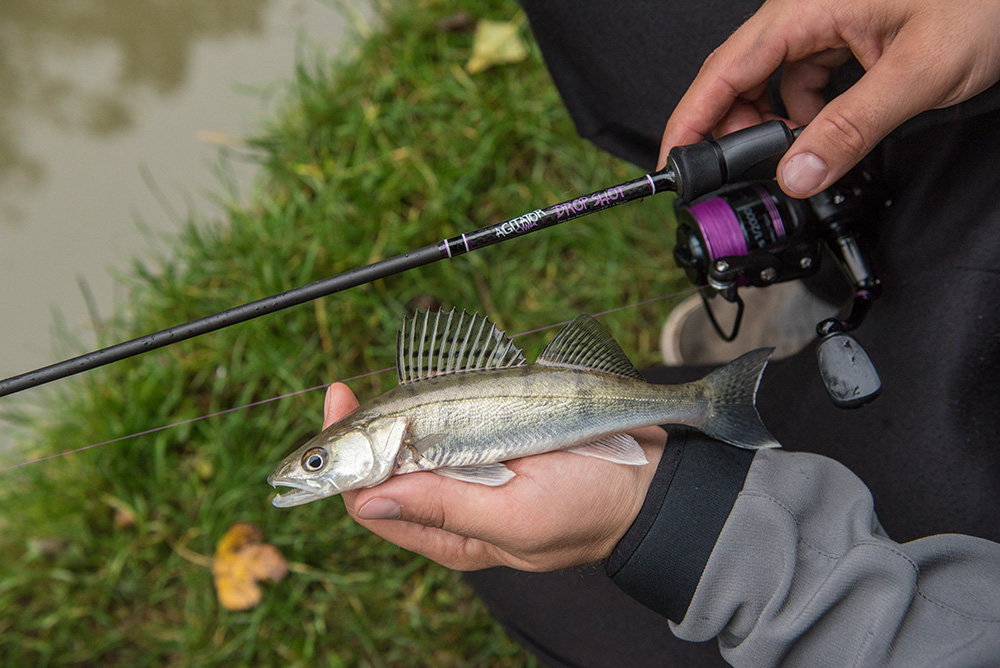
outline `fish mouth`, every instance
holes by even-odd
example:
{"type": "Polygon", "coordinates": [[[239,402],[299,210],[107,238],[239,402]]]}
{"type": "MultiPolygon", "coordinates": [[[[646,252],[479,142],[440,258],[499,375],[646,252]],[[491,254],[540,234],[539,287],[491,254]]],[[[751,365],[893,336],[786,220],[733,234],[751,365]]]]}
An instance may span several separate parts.
{"type": "Polygon", "coordinates": [[[276,477],[272,474],[267,481],[275,488],[281,487],[290,488],[286,491],[282,491],[271,500],[274,507],[284,508],[298,506],[320,499],[335,495],[339,492],[329,484],[321,485],[315,482],[276,477]]]}

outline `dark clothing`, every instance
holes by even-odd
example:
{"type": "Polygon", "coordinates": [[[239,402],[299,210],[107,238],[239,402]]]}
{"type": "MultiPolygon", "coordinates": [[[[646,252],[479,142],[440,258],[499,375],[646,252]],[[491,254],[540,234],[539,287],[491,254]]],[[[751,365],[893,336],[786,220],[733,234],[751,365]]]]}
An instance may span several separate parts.
{"type": "Polygon", "coordinates": [[[660,0],[626,0],[619,2],[592,0],[520,0],[553,79],[573,119],[579,134],[607,151],[649,170],[654,169],[661,137],[668,115],[694,78],[705,58],[760,6],[759,0],[700,0],[696,2],[664,2],[660,0]]]}
{"type": "Polygon", "coordinates": [[[1000,542],[1000,392],[995,382],[1000,364],[1000,178],[994,166],[1000,154],[1000,113],[994,112],[956,123],[930,128],[901,140],[886,140],[880,153],[883,174],[893,205],[878,224],[879,239],[873,259],[884,290],[857,334],[884,380],[882,396],[869,406],[853,411],[838,410],[829,401],[817,375],[812,349],[768,368],[759,397],[759,410],[766,425],[786,448],[820,453],[844,463],[870,486],[882,524],[894,539],[906,541],[936,533],[955,532],[1000,542]]]}
{"type": "MultiPolygon", "coordinates": [[[[884,380],[882,396],[862,409],[847,411],[833,407],[820,381],[812,348],[767,367],[757,401],[763,421],[787,450],[822,454],[848,466],[870,490],[881,526],[894,541],[907,542],[941,533],[959,533],[1000,543],[1000,308],[1000,174],[1000,114],[986,98],[941,114],[885,141],[873,154],[893,204],[876,224],[878,237],[873,259],[884,290],[857,334],[884,380]]],[[[715,643],[688,644],[671,637],[665,615],[679,624],[698,592],[714,584],[703,575],[727,517],[744,507],[737,497],[759,469],[776,465],[770,454],[759,463],[696,435],[679,432],[671,437],[646,507],[608,565],[616,579],[653,526],[676,517],[677,530],[692,537],[669,552],[671,575],[654,563],[632,569],[622,586],[661,615],[625,596],[600,571],[529,575],[501,569],[471,574],[469,580],[515,637],[552,666],[725,666],[715,643]],[[706,490],[697,480],[707,467],[727,470],[721,481],[706,477],[718,489],[706,490]],[[635,583],[648,577],[656,601],[645,600],[635,583]],[[696,446],[704,450],[693,462],[686,451],[696,446]]],[[[753,2],[666,3],[642,0],[612,3],[575,0],[521,0],[553,76],[581,134],[599,146],[649,169],[654,163],[664,122],[706,56],[758,6],[753,2]]],[[[700,370],[657,369],[650,372],[651,380],[675,382],[700,370]]]]}

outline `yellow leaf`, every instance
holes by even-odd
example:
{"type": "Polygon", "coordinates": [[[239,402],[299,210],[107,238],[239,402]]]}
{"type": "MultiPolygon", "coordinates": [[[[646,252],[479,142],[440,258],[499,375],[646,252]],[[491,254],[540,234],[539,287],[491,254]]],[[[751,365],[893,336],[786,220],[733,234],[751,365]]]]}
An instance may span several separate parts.
{"type": "Polygon", "coordinates": [[[523,61],[529,54],[528,47],[520,35],[521,15],[513,21],[509,22],[492,21],[483,19],[478,21],[475,32],[472,55],[465,67],[470,74],[474,74],[494,66],[519,62],[523,61]]]}
{"type": "Polygon", "coordinates": [[[262,593],[257,582],[263,580],[279,581],[287,574],[287,563],[278,550],[272,545],[262,542],[262,532],[256,527],[246,523],[239,523],[232,526],[219,542],[214,556],[212,568],[218,600],[223,607],[230,610],[245,610],[253,607],[261,601],[262,593]]]}

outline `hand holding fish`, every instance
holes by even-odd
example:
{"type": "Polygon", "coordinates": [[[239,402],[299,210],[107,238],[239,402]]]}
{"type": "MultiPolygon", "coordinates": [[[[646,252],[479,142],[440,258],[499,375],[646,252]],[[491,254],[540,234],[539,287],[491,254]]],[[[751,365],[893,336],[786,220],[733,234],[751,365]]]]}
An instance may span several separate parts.
{"type": "MultiPolygon", "coordinates": [[[[607,557],[638,514],[661,455],[666,433],[656,426],[631,432],[643,448],[649,463],[641,466],[623,466],[600,459],[559,452],[522,458],[507,463],[517,474],[508,484],[498,487],[469,484],[428,472],[393,477],[376,487],[342,493],[350,515],[368,529],[395,544],[456,570],[474,570],[502,565],[529,571],[547,571],[599,561],[607,557]]],[[[331,425],[359,405],[347,386],[335,383],[327,392],[324,427],[331,425]]]]}
{"type": "Polygon", "coordinates": [[[400,385],[361,407],[345,387],[334,384],[327,397],[327,422],[322,432],[284,459],[267,480],[272,486],[288,488],[272,499],[274,506],[288,508],[343,493],[352,516],[393,542],[457,569],[475,569],[504,564],[527,570],[547,570],[599,560],[607,556],[639,512],[664,444],[662,424],[687,425],[738,447],[750,449],[779,446],[760,421],[754,404],[757,387],[771,350],[752,351],[697,381],[676,385],[654,385],[646,382],[608,331],[593,318],[583,314],[564,327],[530,365],[513,342],[484,317],[453,311],[417,314],[405,319],[397,340],[397,371],[400,385]]]}

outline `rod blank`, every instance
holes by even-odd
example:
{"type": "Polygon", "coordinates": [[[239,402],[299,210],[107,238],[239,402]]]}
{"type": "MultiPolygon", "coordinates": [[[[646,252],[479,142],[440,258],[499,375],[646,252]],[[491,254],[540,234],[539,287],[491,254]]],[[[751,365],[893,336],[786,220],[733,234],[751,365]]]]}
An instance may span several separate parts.
{"type": "Polygon", "coordinates": [[[666,171],[653,174],[493,225],[428,246],[345,272],[302,286],[156,332],[75,357],[0,381],[0,397],[9,395],[182,341],[269,314],[325,296],[490,245],[515,238],[627,202],[661,192],[673,191],[675,184],[673,172],[666,171]]]}

